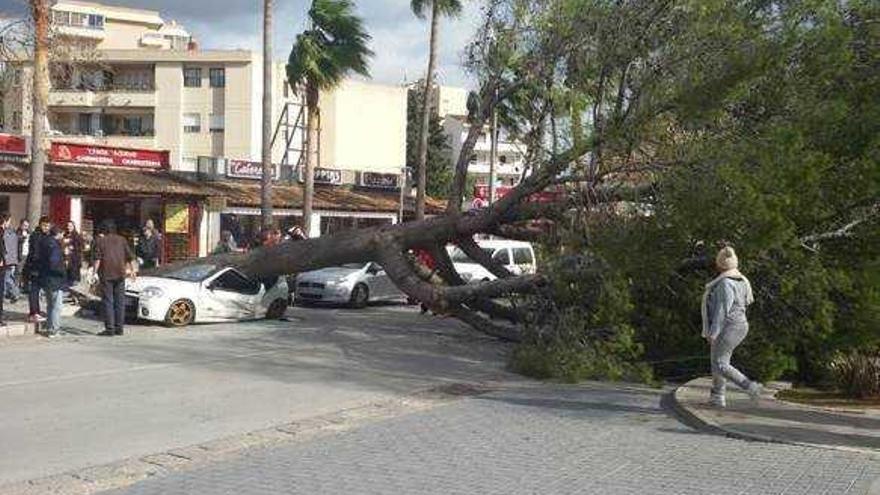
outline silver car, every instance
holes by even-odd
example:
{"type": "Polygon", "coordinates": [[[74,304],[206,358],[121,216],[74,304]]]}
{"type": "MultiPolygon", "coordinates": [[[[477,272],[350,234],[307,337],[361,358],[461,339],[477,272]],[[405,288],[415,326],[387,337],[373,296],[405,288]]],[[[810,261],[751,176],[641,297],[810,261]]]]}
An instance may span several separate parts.
{"type": "Polygon", "coordinates": [[[371,262],[348,264],[299,274],[296,278],[294,296],[296,303],[303,304],[315,303],[344,304],[359,308],[364,306],[373,301],[383,301],[402,300],[407,297],[394,285],[380,265],[371,262]]]}

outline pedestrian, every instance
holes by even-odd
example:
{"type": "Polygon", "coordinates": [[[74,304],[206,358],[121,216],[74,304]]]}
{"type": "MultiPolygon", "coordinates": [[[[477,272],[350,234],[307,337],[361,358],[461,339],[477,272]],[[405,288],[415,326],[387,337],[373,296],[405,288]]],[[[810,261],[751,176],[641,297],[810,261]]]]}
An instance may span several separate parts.
{"type": "Polygon", "coordinates": [[[730,363],[734,350],[745,338],[748,332],[748,322],[746,316],[746,309],[754,300],[752,288],[749,281],[738,269],[738,258],[733,248],[725,247],[718,252],[715,262],[718,276],[706,285],[702,303],[702,336],[710,342],[711,368],[713,383],[710,395],[710,403],[717,407],[725,407],[726,380],[730,380],[743,389],[754,399],[759,398],[763,388],[760,383],[750,380],[730,363]]]}
{"type": "Polygon", "coordinates": [[[81,276],[84,242],[83,238],[77,230],[74,222],[70,221],[66,225],[63,242],[66,268],[67,289],[76,285],[81,281],[81,276]]]}
{"type": "Polygon", "coordinates": [[[41,252],[38,259],[38,285],[45,295],[47,316],[45,324],[44,335],[50,338],[58,336],[61,330],[60,319],[61,315],[62,295],[67,283],[67,269],[64,258],[64,251],[62,246],[65,232],[57,225],[50,228],[49,234],[42,237],[39,246],[41,252]]]}
{"type": "MultiPolygon", "coordinates": [[[[436,261],[433,256],[428,250],[421,248],[416,248],[414,251],[417,261],[431,271],[431,276],[433,276],[436,271],[436,261]]],[[[424,303],[419,301],[421,314],[425,314],[431,309],[424,303]]]]}
{"type": "Polygon", "coordinates": [[[284,241],[294,241],[305,240],[309,238],[301,226],[297,224],[295,224],[288,229],[285,238],[284,236],[284,241]]]}
{"type": "Polygon", "coordinates": [[[28,285],[29,321],[34,322],[41,322],[46,320],[44,315],[40,310],[40,286],[39,282],[41,261],[40,258],[42,255],[41,243],[49,234],[51,223],[47,216],[42,216],[39,220],[37,227],[28,239],[28,255],[25,264],[25,273],[22,274],[28,285]]]}
{"type": "Polygon", "coordinates": [[[148,229],[152,232],[152,235],[155,239],[156,245],[158,246],[156,251],[157,255],[156,260],[156,267],[163,262],[162,255],[163,257],[163,252],[160,248],[163,244],[163,236],[161,232],[155,227],[155,223],[152,219],[148,218],[145,223],[144,227],[144,231],[148,229]]]}
{"type": "Polygon", "coordinates": [[[155,268],[159,266],[160,249],[155,230],[145,226],[143,230],[143,236],[138,242],[136,250],[137,257],[139,258],[141,267],[145,269],[155,268]]]}
{"type": "Polygon", "coordinates": [[[241,251],[237,246],[232,233],[228,230],[223,230],[221,233],[220,240],[211,254],[222,254],[239,252],[241,251]]]}
{"type": "Polygon", "coordinates": [[[102,294],[105,330],[98,335],[104,336],[123,335],[124,331],[125,305],[125,280],[128,275],[134,276],[136,270],[134,266],[134,255],[126,239],[116,233],[116,227],[114,222],[108,220],[102,224],[99,233],[104,234],[95,241],[95,269],[102,286],[102,294]]]}
{"type": "MultiPolygon", "coordinates": [[[[2,280],[0,280],[0,298],[8,299],[14,304],[21,295],[16,282],[16,273],[21,259],[19,250],[20,246],[18,234],[12,226],[11,221],[8,215],[0,215],[0,235],[0,241],[3,245],[0,250],[2,250],[4,259],[0,262],[3,266],[2,280]]],[[[0,321],[2,321],[2,301],[0,301],[0,321]]]]}

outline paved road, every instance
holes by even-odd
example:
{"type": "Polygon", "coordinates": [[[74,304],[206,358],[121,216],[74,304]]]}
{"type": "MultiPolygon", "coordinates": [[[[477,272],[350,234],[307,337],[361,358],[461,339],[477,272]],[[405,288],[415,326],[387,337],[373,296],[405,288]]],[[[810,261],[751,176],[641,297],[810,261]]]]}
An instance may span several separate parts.
{"type": "Polygon", "coordinates": [[[836,451],[743,441],[695,432],[668,415],[661,405],[661,393],[655,390],[594,385],[581,387],[524,386],[514,387],[441,407],[372,424],[353,431],[301,444],[255,451],[236,459],[151,480],[111,493],[117,495],[233,494],[237,495],[290,494],[532,494],[536,493],[563,494],[865,494],[874,478],[880,477],[880,460],[836,451]]]}
{"type": "Polygon", "coordinates": [[[125,338],[93,337],[100,328],[99,322],[69,318],[65,323],[80,335],[53,339],[0,340],[0,485],[191,445],[399,396],[438,383],[496,377],[504,367],[503,346],[478,337],[454,320],[422,316],[413,307],[393,306],[361,310],[293,308],[288,314],[290,321],[198,326],[183,331],[151,327],[130,327],[125,338]]]}

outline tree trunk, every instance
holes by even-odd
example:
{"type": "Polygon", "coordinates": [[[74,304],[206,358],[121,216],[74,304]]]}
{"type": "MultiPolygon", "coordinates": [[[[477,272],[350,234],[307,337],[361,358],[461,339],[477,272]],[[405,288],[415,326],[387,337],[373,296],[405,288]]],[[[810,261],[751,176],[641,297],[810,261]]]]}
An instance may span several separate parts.
{"type": "Polygon", "coordinates": [[[314,178],[315,170],[318,164],[319,134],[319,121],[320,117],[319,104],[319,90],[312,85],[307,83],[306,93],[307,119],[306,161],[305,162],[303,196],[303,225],[306,235],[311,236],[314,187],[314,178]]]}
{"type": "Polygon", "coordinates": [[[262,164],[261,191],[261,224],[264,229],[274,227],[272,197],[272,181],[274,177],[274,169],[272,161],[272,56],[272,16],[273,0],[264,0],[263,51],[263,85],[262,108],[262,152],[261,156],[262,164]]]}
{"type": "Polygon", "coordinates": [[[425,213],[427,170],[427,160],[429,133],[429,126],[432,108],[430,104],[433,84],[433,76],[435,71],[438,36],[437,30],[439,18],[439,14],[436,2],[432,2],[432,10],[430,36],[429,61],[422,98],[422,112],[419,139],[417,181],[417,193],[415,211],[416,220],[424,219],[425,213]]]}
{"type": "Polygon", "coordinates": [[[45,165],[47,161],[46,139],[46,128],[49,86],[48,33],[49,11],[48,0],[31,0],[32,13],[34,24],[34,56],[32,93],[33,91],[33,105],[30,182],[27,209],[27,216],[31,225],[37,225],[42,211],[45,165]]]}

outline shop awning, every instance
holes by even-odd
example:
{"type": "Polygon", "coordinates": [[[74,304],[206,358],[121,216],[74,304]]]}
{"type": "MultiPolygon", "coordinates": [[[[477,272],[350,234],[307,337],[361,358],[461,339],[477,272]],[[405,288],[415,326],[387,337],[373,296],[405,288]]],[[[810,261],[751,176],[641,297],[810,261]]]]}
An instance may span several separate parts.
{"type": "MultiPolygon", "coordinates": [[[[399,210],[400,194],[396,191],[372,190],[342,186],[328,186],[315,184],[315,189],[313,206],[315,210],[338,211],[395,212],[399,210]]],[[[225,197],[229,206],[248,207],[260,207],[260,184],[254,181],[238,180],[225,180],[206,184],[213,191],[212,195],[225,197]]],[[[302,209],[303,190],[299,184],[277,184],[273,184],[272,195],[273,207],[281,209],[302,209]]],[[[428,197],[427,206],[428,214],[434,215],[442,213],[445,209],[446,202],[428,197]]],[[[412,211],[414,203],[413,198],[405,197],[405,211],[412,211]]]]}
{"type": "MultiPolygon", "coordinates": [[[[153,171],[106,167],[60,165],[47,165],[45,171],[45,187],[49,190],[68,193],[102,193],[145,194],[205,197],[215,194],[211,189],[207,188],[205,184],[181,177],[166,171],[153,171]]],[[[27,166],[13,163],[0,163],[0,187],[14,189],[24,189],[28,187],[30,173],[27,166]]]]}

